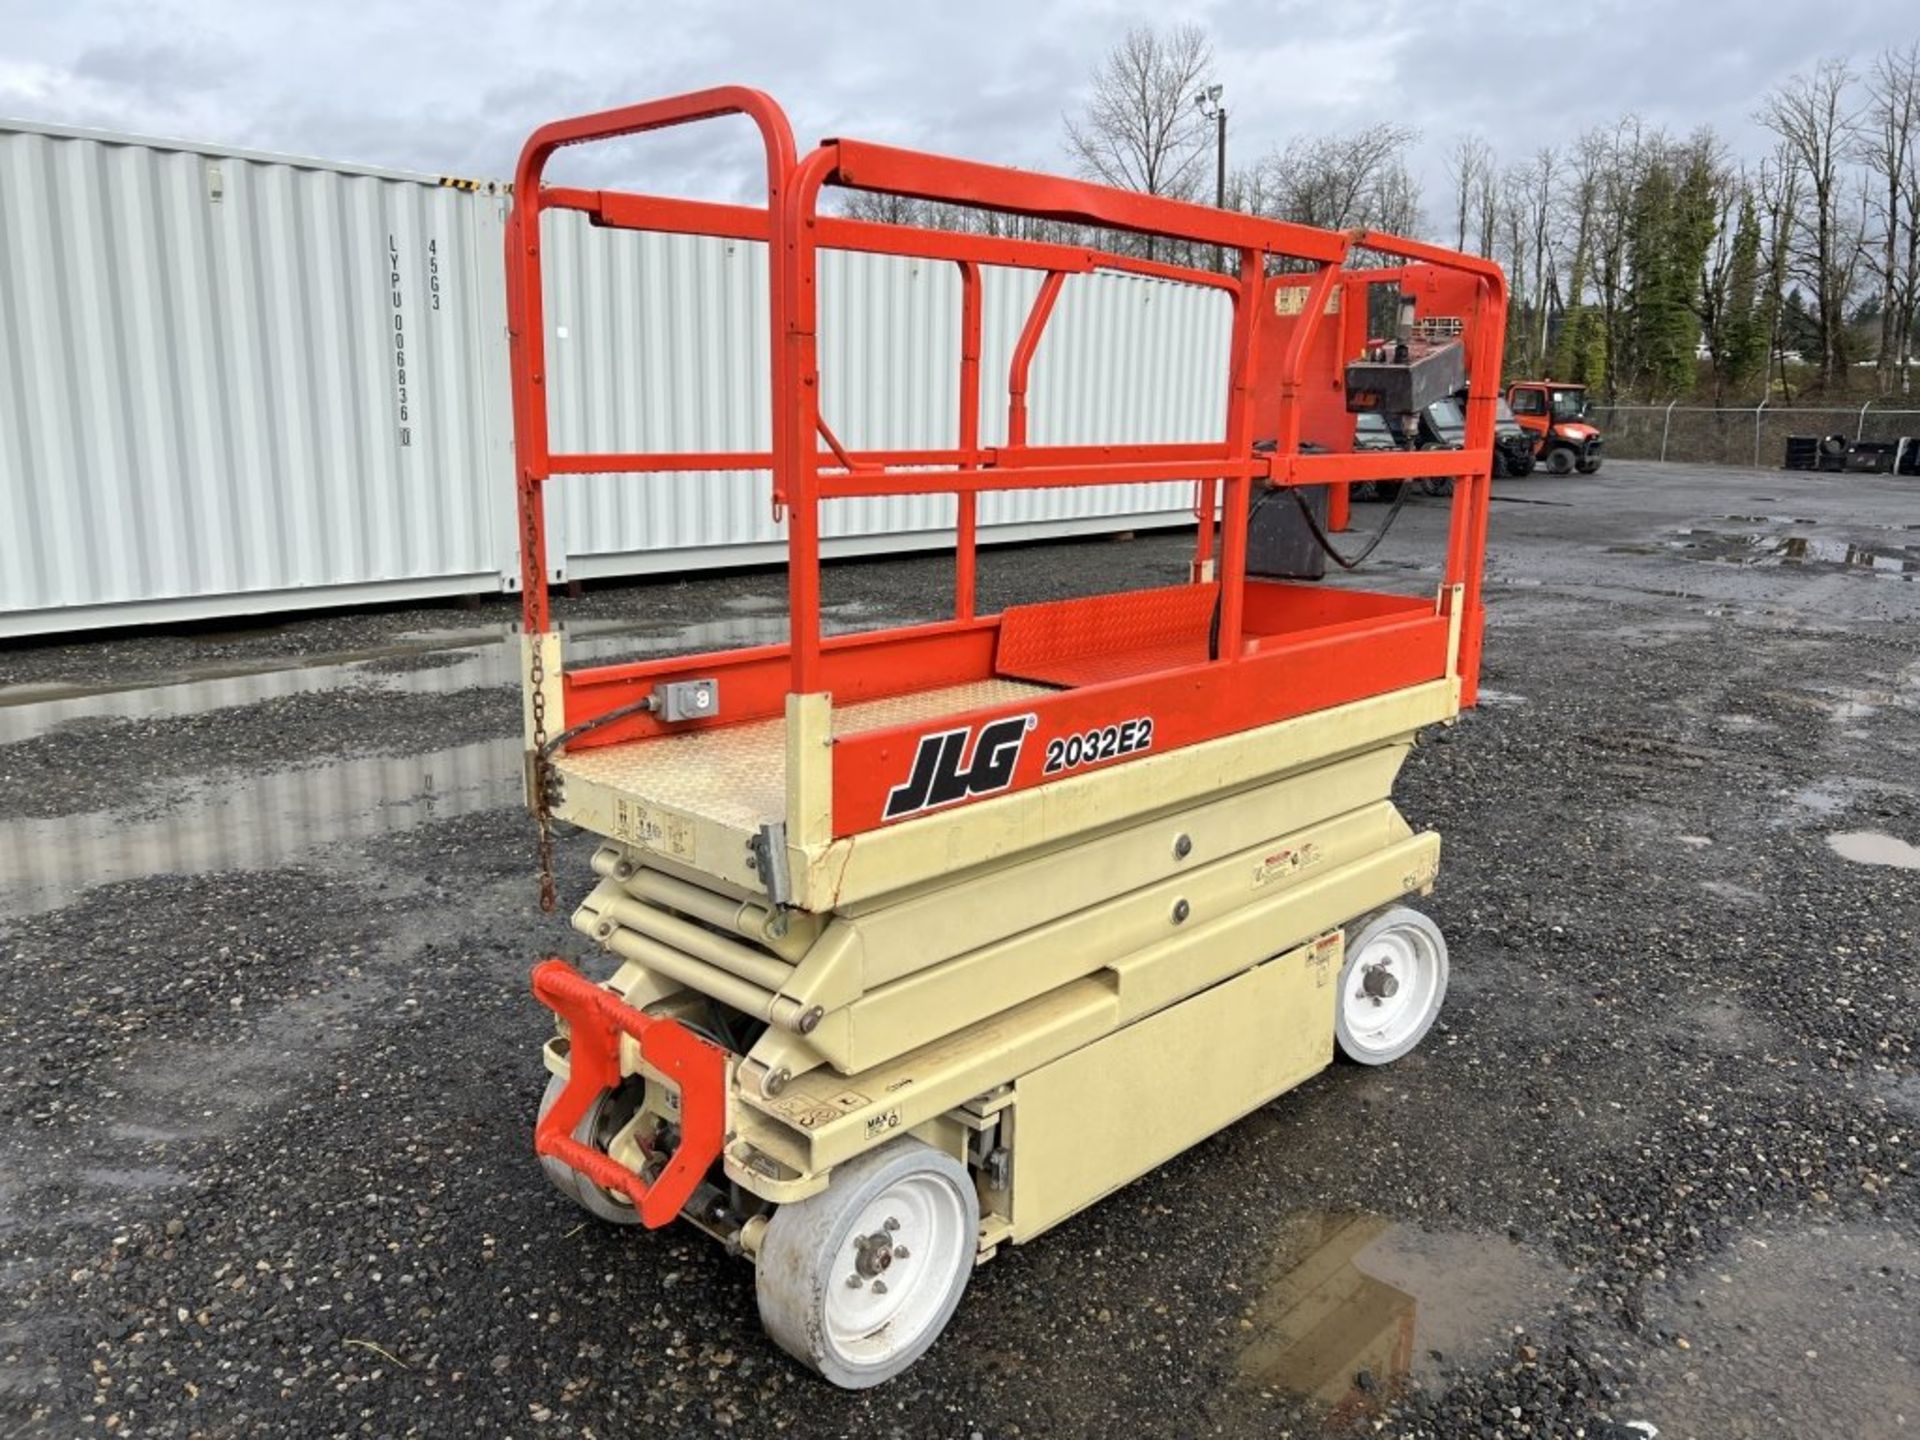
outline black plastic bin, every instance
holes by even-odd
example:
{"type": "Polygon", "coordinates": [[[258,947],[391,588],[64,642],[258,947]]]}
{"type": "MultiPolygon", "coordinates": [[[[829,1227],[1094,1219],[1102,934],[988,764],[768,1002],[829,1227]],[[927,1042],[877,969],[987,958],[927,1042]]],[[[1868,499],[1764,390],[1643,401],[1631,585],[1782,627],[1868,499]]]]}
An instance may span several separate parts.
{"type": "Polygon", "coordinates": [[[1323,579],[1327,556],[1308,525],[1300,504],[1292,497],[1297,493],[1325,534],[1329,500],[1329,486],[1305,486],[1292,490],[1270,489],[1256,483],[1250,505],[1246,570],[1249,575],[1279,579],[1323,579]]]}
{"type": "Polygon", "coordinates": [[[1785,452],[1783,468],[1790,470],[1812,471],[1817,468],[1820,450],[1820,440],[1818,436],[1790,435],[1785,442],[1785,452]]]}

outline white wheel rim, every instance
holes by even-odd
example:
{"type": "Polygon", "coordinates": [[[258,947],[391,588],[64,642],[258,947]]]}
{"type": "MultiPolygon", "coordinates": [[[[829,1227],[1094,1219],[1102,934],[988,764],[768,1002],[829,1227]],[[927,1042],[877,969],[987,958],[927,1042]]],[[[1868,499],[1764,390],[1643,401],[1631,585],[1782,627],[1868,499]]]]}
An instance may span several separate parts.
{"type": "Polygon", "coordinates": [[[1420,1031],[1434,1002],[1441,963],[1432,936],[1417,926],[1396,924],[1371,937],[1350,966],[1340,1000],[1346,1033],[1352,1043],[1368,1053],[1389,1053],[1420,1031]]]}
{"type": "Polygon", "coordinates": [[[848,1365],[880,1365],[911,1345],[942,1317],[954,1277],[974,1243],[976,1226],[952,1184],[938,1174],[913,1174],[900,1179],[863,1208],[835,1253],[826,1288],[824,1336],[830,1346],[848,1365]]]}

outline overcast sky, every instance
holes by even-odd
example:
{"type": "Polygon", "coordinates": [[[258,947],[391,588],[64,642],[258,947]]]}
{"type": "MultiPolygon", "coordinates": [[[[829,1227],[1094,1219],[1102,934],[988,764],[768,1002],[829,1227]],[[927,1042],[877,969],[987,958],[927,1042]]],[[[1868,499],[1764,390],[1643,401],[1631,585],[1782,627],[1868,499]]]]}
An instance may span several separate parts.
{"type": "MultiPolygon", "coordinates": [[[[728,81],[760,86],[787,106],[801,144],[839,133],[1031,167],[1064,168],[1061,128],[1101,55],[1130,25],[1190,17],[1212,32],[1230,115],[1232,161],[1243,164],[1297,132],[1342,129],[1391,116],[1422,131],[1418,165],[1431,233],[1452,223],[1442,155],[1459,132],[1477,130],[1509,161],[1628,112],[1680,132],[1710,122],[1743,154],[1763,148],[1749,116],[1767,88],[1824,53],[1869,57],[1920,32],[1909,0],[1671,0],[1603,0],[1566,4],[1377,0],[1360,7],[1294,0],[1165,6],[1126,0],[940,0],[936,3],[589,0],[493,7],[428,0],[344,7],[235,0],[0,0],[0,116],[107,128],[441,173],[504,178],[525,132],[546,118],[728,81]]],[[[622,164],[651,190],[745,196],[753,183],[745,147],[654,141],[572,173],[612,179],[622,164]]]]}

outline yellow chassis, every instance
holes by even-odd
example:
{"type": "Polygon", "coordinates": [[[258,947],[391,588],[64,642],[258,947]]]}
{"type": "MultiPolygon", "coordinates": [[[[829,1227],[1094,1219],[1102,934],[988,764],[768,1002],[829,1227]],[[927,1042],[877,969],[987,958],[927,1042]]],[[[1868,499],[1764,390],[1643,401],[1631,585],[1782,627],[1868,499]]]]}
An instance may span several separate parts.
{"type": "MultiPolygon", "coordinates": [[[[650,780],[630,766],[660,741],[625,747],[624,772],[602,750],[561,757],[558,817],[608,837],[593,865],[601,878],[572,921],[622,962],[606,984],[635,1008],[697,1017],[709,996],[766,1027],[730,1068],[725,1173],[746,1192],[778,1205],[819,1193],[836,1165],[908,1133],[968,1164],[981,1197],[980,1255],[1029,1238],[1306,1079],[1330,1062],[1345,925],[1403,895],[1432,889],[1440,837],[1412,831],[1388,797],[1419,729],[1457,716],[1460,684],[1451,677],[854,837],[835,841],[804,813],[830,762],[834,718],[825,696],[794,697],[784,726],[786,827],[766,829],[658,769],[650,780]],[[771,887],[753,846],[785,842],[786,873],[771,887]]],[[[639,1169],[639,1116],[607,1145],[614,1159],[639,1169]]],[[[732,1237],[752,1252],[766,1221],[755,1217],[732,1237]]],[[[677,1098],[657,1083],[650,1106],[671,1121],[677,1098]]],[[[548,1068],[565,1074],[565,1045],[547,1046],[548,1068]]],[[[622,1072],[646,1073],[629,1040],[622,1072]]]]}

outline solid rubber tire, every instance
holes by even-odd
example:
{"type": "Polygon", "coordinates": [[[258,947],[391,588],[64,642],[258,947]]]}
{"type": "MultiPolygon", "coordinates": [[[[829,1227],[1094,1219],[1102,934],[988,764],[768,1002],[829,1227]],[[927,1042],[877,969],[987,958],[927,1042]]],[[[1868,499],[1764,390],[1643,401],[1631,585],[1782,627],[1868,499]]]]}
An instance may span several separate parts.
{"type": "MultiPolygon", "coordinates": [[[[639,1213],[624,1200],[611,1197],[596,1184],[551,1156],[543,1155],[539,1157],[544,1172],[555,1188],[598,1219],[617,1225],[632,1225],[640,1223],[639,1213]]],[[[550,1078],[542,1098],[538,1114],[543,1117],[565,1087],[565,1078],[554,1074],[550,1078]]],[[[584,1144],[593,1144],[592,1133],[599,1107],[589,1109],[575,1130],[574,1138],[584,1144]]]]}
{"type": "Polygon", "coordinates": [[[834,1264],[851,1230],[868,1204],[901,1180],[921,1172],[931,1172],[950,1184],[977,1222],[977,1192],[965,1167],[948,1155],[914,1138],[903,1137],[836,1166],[824,1192],[776,1208],[762,1237],[756,1257],[756,1294],[763,1327],[778,1346],[838,1387],[868,1389],[904,1371],[932,1346],[958,1306],[974,1267],[975,1247],[964,1246],[931,1322],[911,1343],[881,1363],[850,1364],[831,1349],[824,1335],[827,1286],[844,1283],[834,1264]]]}

